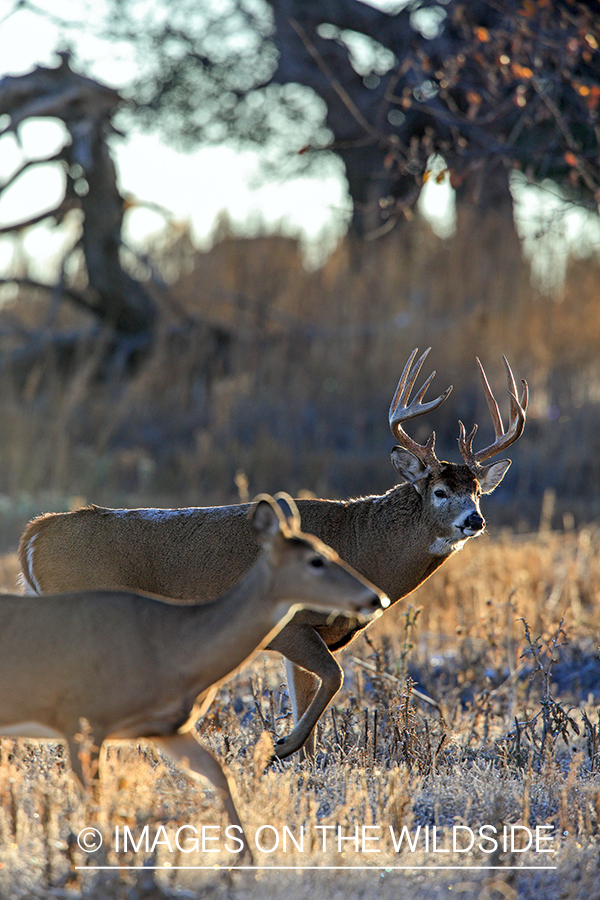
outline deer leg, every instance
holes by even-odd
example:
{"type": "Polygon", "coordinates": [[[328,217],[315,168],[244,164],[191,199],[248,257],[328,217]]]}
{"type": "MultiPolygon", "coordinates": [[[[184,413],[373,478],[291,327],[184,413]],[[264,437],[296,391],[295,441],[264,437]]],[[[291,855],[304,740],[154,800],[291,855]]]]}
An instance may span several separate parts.
{"type": "Polygon", "coordinates": [[[197,781],[201,775],[210,782],[221,797],[225,809],[232,825],[237,827],[244,846],[239,859],[247,858],[252,865],[252,853],[235,806],[232,793],[234,789],[233,783],[224,771],[217,759],[194,737],[191,732],[175,734],[167,737],[153,737],[152,742],[169,757],[197,781]]]}
{"type": "Polygon", "coordinates": [[[314,755],[314,737],[313,730],[327,706],[340,689],[343,682],[343,670],[329,650],[320,636],[313,628],[302,626],[295,628],[287,625],[284,639],[280,641],[283,631],[269,646],[282,652],[291,665],[292,680],[289,684],[295,723],[294,729],[288,736],[277,741],[275,745],[275,753],[278,758],[284,758],[299,750],[304,746],[305,755],[310,756],[314,755]],[[316,683],[317,678],[321,682],[316,690],[316,683]]]}
{"type": "MultiPolygon", "coordinates": [[[[89,820],[96,820],[96,810],[102,803],[101,764],[104,760],[106,749],[103,744],[104,736],[95,731],[93,735],[94,743],[83,749],[78,728],[69,730],[69,733],[65,735],[69,752],[71,774],[86,810],[86,815],[89,820]]],[[[101,862],[100,856],[95,855],[95,863],[101,862]]]]}
{"type": "MultiPolygon", "coordinates": [[[[198,697],[194,705],[193,714],[194,721],[197,721],[205,716],[209,709],[218,691],[219,685],[215,685],[210,687],[198,697]]],[[[189,717],[192,718],[192,713],[189,717]]]]}
{"type": "MultiPolygon", "coordinates": [[[[294,725],[297,725],[302,715],[307,710],[316,694],[319,686],[319,680],[316,676],[286,659],[285,664],[288,687],[292,708],[294,725]]],[[[301,759],[314,759],[316,738],[314,727],[298,752],[301,759]]],[[[278,757],[281,751],[285,738],[278,740],[275,750],[278,757]]]]}
{"type": "Polygon", "coordinates": [[[106,736],[103,730],[96,726],[82,737],[81,730],[81,721],[73,725],[65,731],[69,754],[72,773],[83,794],[85,794],[87,788],[91,788],[92,794],[98,790],[100,779],[100,763],[104,756],[103,749],[103,743],[106,736]]]}
{"type": "Polygon", "coordinates": [[[82,795],[85,795],[85,778],[81,759],[79,754],[80,748],[80,742],[75,740],[74,736],[68,736],[67,741],[69,751],[70,763],[73,777],[82,795]]]}

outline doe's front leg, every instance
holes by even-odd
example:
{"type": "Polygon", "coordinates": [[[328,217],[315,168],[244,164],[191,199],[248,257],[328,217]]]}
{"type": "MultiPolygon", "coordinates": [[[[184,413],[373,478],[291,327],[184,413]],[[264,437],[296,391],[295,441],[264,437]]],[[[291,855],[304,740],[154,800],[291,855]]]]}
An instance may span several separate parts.
{"type": "Polygon", "coordinates": [[[197,740],[192,732],[184,732],[165,737],[152,737],[153,743],[178,765],[197,781],[201,777],[206,778],[220,795],[231,824],[238,827],[243,846],[239,860],[245,859],[249,864],[253,864],[253,856],[245,833],[237,812],[233,797],[235,789],[232,781],[214,755],[197,740]]]}

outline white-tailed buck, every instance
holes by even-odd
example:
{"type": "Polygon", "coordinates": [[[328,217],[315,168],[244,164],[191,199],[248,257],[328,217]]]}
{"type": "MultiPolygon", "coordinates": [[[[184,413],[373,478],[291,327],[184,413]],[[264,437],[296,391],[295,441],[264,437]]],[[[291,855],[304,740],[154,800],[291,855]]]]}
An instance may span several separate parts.
{"type": "MultiPolygon", "coordinates": [[[[460,422],[459,441],[463,464],[439,461],[434,452],[434,432],[423,446],[403,431],[405,422],[437,408],[448,396],[451,386],[433,401],[423,401],[435,371],[411,401],[410,396],[429,349],[415,363],[416,349],[406,364],[390,407],[389,424],[397,442],[390,459],[403,481],[383,495],[343,501],[296,500],[304,527],[336,550],[339,556],[384,591],[393,602],[409,594],[470,538],[482,533],[486,524],[479,507],[480,495],[491,492],[501,481],[511,462],[506,459],[484,467],[483,463],[516,441],[524,429],[528,396],[525,380],[520,401],[509,364],[505,359],[510,399],[510,420],[506,431],[481,364],[477,361],[495,432],[494,443],[475,452],[472,447],[477,425],[468,435],[460,422]]],[[[90,506],[67,513],[49,514],[33,519],[22,536],[19,553],[26,588],[37,593],[118,585],[190,601],[199,596],[212,597],[227,588],[253,564],[259,549],[247,519],[247,504],[213,508],[113,510],[90,506]]],[[[365,625],[349,626],[347,620],[305,610],[298,613],[268,645],[285,656],[295,722],[292,732],[276,744],[277,755],[283,759],[307,743],[308,753],[314,747],[313,727],[342,684],[343,672],[332,653],[345,646],[365,625]]]]}
{"type": "Polygon", "coordinates": [[[122,591],[81,591],[49,597],[0,596],[0,736],[39,738],[67,738],[73,771],[83,779],[76,736],[80,730],[80,717],[86,717],[98,748],[108,738],[134,739],[148,737],[193,776],[206,776],[221,795],[231,822],[247,846],[227,778],[218,761],[194,737],[198,698],[226,678],[276,635],[298,607],[319,610],[326,620],[334,610],[353,617],[348,626],[363,625],[390,601],[317,539],[299,532],[300,521],[291,499],[279,498],[289,511],[287,520],[273,499],[264,495],[254,506],[247,522],[264,551],[244,578],[215,601],[196,605],[172,603],[162,598],[122,591]]]}

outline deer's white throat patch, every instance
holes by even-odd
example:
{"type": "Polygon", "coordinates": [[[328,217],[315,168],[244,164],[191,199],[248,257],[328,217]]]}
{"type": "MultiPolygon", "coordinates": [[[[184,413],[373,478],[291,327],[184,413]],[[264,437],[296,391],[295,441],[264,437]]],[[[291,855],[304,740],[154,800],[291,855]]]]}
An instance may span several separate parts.
{"type": "Polygon", "coordinates": [[[429,552],[435,556],[446,556],[461,549],[469,538],[467,537],[457,535],[456,537],[449,536],[436,538],[429,547],[429,552]]]}

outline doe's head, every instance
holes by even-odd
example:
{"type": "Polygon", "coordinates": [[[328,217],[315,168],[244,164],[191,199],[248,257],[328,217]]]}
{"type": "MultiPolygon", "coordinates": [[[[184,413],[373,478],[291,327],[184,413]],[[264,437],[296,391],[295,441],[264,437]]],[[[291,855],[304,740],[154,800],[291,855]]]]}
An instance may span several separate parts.
{"type": "Polygon", "coordinates": [[[273,589],[279,600],[298,606],[338,613],[361,619],[375,617],[390,604],[388,597],[349,566],[331,549],[314,536],[305,534],[300,529],[300,518],[295,502],[286,494],[278,494],[275,498],[264,494],[258,496],[250,513],[253,528],[257,538],[269,556],[272,570],[273,589]]]}

